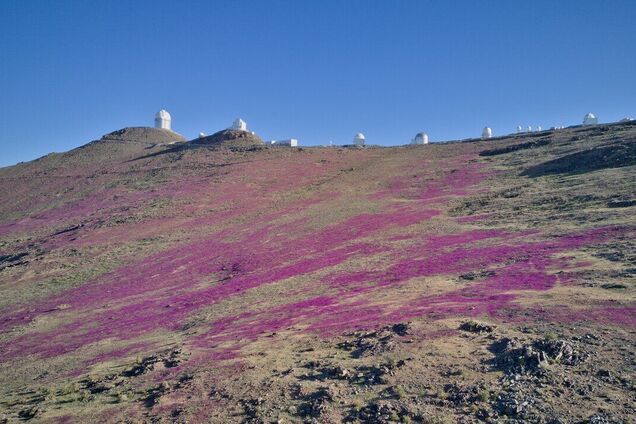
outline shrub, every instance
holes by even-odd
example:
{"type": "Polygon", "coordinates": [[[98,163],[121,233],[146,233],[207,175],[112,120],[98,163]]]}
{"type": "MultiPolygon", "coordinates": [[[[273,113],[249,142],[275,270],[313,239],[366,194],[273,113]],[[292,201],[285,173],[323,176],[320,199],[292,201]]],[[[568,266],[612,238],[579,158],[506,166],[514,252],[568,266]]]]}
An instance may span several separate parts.
{"type": "Polygon", "coordinates": [[[557,334],[553,332],[550,332],[545,335],[545,340],[548,341],[556,341],[558,338],[557,334]]]}
{"type": "Polygon", "coordinates": [[[361,399],[357,398],[354,398],[351,404],[353,408],[355,411],[359,411],[363,409],[364,403],[361,399]]]}
{"type": "Polygon", "coordinates": [[[401,386],[395,386],[394,388],[394,392],[397,398],[402,399],[404,399],[407,395],[406,390],[401,386]]]}

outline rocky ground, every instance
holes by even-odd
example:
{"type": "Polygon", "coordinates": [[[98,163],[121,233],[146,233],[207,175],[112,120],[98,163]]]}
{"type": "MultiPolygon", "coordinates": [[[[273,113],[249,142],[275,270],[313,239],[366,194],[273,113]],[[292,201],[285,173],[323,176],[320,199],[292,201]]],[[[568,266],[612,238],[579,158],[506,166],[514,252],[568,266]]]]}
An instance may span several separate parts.
{"type": "Polygon", "coordinates": [[[636,423],[636,124],[620,123],[462,142],[391,148],[269,148],[261,146],[151,142],[108,137],[71,151],[0,170],[0,422],[233,422],[256,423],[314,422],[407,423],[636,423]]]}

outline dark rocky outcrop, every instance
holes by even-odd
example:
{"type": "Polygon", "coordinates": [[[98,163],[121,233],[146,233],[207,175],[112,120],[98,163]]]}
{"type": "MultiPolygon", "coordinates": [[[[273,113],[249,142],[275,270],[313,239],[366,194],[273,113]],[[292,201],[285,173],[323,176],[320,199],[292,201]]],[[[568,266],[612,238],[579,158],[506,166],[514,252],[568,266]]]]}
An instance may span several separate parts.
{"type": "Polygon", "coordinates": [[[560,174],[579,174],[607,168],[615,168],[636,165],[636,140],[630,140],[621,142],[611,145],[589,149],[564,156],[532,167],[521,173],[521,175],[532,177],[537,177],[545,175],[560,174]]]}
{"type": "Polygon", "coordinates": [[[265,144],[260,137],[247,131],[229,129],[225,129],[214,134],[192,140],[191,143],[196,144],[214,145],[243,146],[264,146],[265,144]]]}

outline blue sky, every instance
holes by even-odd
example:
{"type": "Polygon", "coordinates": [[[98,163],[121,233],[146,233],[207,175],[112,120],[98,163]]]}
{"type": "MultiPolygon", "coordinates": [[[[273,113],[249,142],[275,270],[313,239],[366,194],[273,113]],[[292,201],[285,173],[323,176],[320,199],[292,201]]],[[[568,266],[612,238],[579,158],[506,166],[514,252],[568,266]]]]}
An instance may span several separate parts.
{"type": "Polygon", "coordinates": [[[603,123],[636,115],[636,1],[427,1],[423,0],[257,1],[37,1],[0,0],[0,166],[33,159],[52,151],[66,151],[122,127],[152,125],[154,113],[162,107],[172,112],[173,129],[192,139],[200,131],[211,133],[228,126],[239,115],[264,139],[296,137],[305,145],[350,142],[355,133],[362,130],[370,143],[387,145],[407,143],[418,131],[427,131],[432,141],[478,136],[485,125],[492,126],[495,135],[513,132],[517,125],[571,125],[580,123],[585,112],[595,112],[603,123]]]}

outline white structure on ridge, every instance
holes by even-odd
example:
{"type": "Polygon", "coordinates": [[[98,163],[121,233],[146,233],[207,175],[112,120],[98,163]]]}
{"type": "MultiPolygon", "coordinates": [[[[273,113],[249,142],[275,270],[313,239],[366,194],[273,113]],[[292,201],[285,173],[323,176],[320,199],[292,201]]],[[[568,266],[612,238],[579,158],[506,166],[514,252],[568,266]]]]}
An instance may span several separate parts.
{"type": "Polygon", "coordinates": [[[206,134],[203,132],[199,132],[198,137],[198,138],[202,138],[206,137],[206,134]]]}
{"type": "Polygon", "coordinates": [[[517,128],[517,133],[522,133],[523,131],[523,129],[521,125],[520,124],[517,128]]]}
{"type": "Polygon", "coordinates": [[[598,123],[598,118],[592,113],[588,113],[584,116],[583,125],[597,125],[598,123]]]}
{"type": "Polygon", "coordinates": [[[492,137],[492,129],[489,127],[485,127],[483,130],[482,135],[482,139],[487,139],[492,137]]]}
{"type": "Polygon", "coordinates": [[[171,130],[171,116],[166,110],[162,109],[160,111],[156,113],[155,118],[155,128],[158,128],[171,130]]]}
{"type": "Polygon", "coordinates": [[[291,138],[293,139],[277,140],[271,140],[271,145],[276,146],[297,147],[298,145],[298,141],[299,140],[291,138]]]}
{"type": "Polygon", "coordinates": [[[542,130],[542,127],[541,126],[537,126],[537,127],[536,131],[539,132],[543,131],[542,130]]]}
{"type": "Polygon", "coordinates": [[[231,127],[232,130],[245,131],[247,131],[247,125],[245,121],[244,121],[240,118],[236,118],[231,127]]]}
{"type": "Polygon", "coordinates": [[[421,132],[416,134],[415,138],[412,140],[412,144],[418,145],[422,145],[430,143],[429,142],[429,138],[427,134],[423,132],[421,132]]]}
{"type": "Polygon", "coordinates": [[[357,133],[354,138],[353,143],[354,145],[359,146],[364,146],[366,140],[364,134],[360,133],[357,133]]]}

